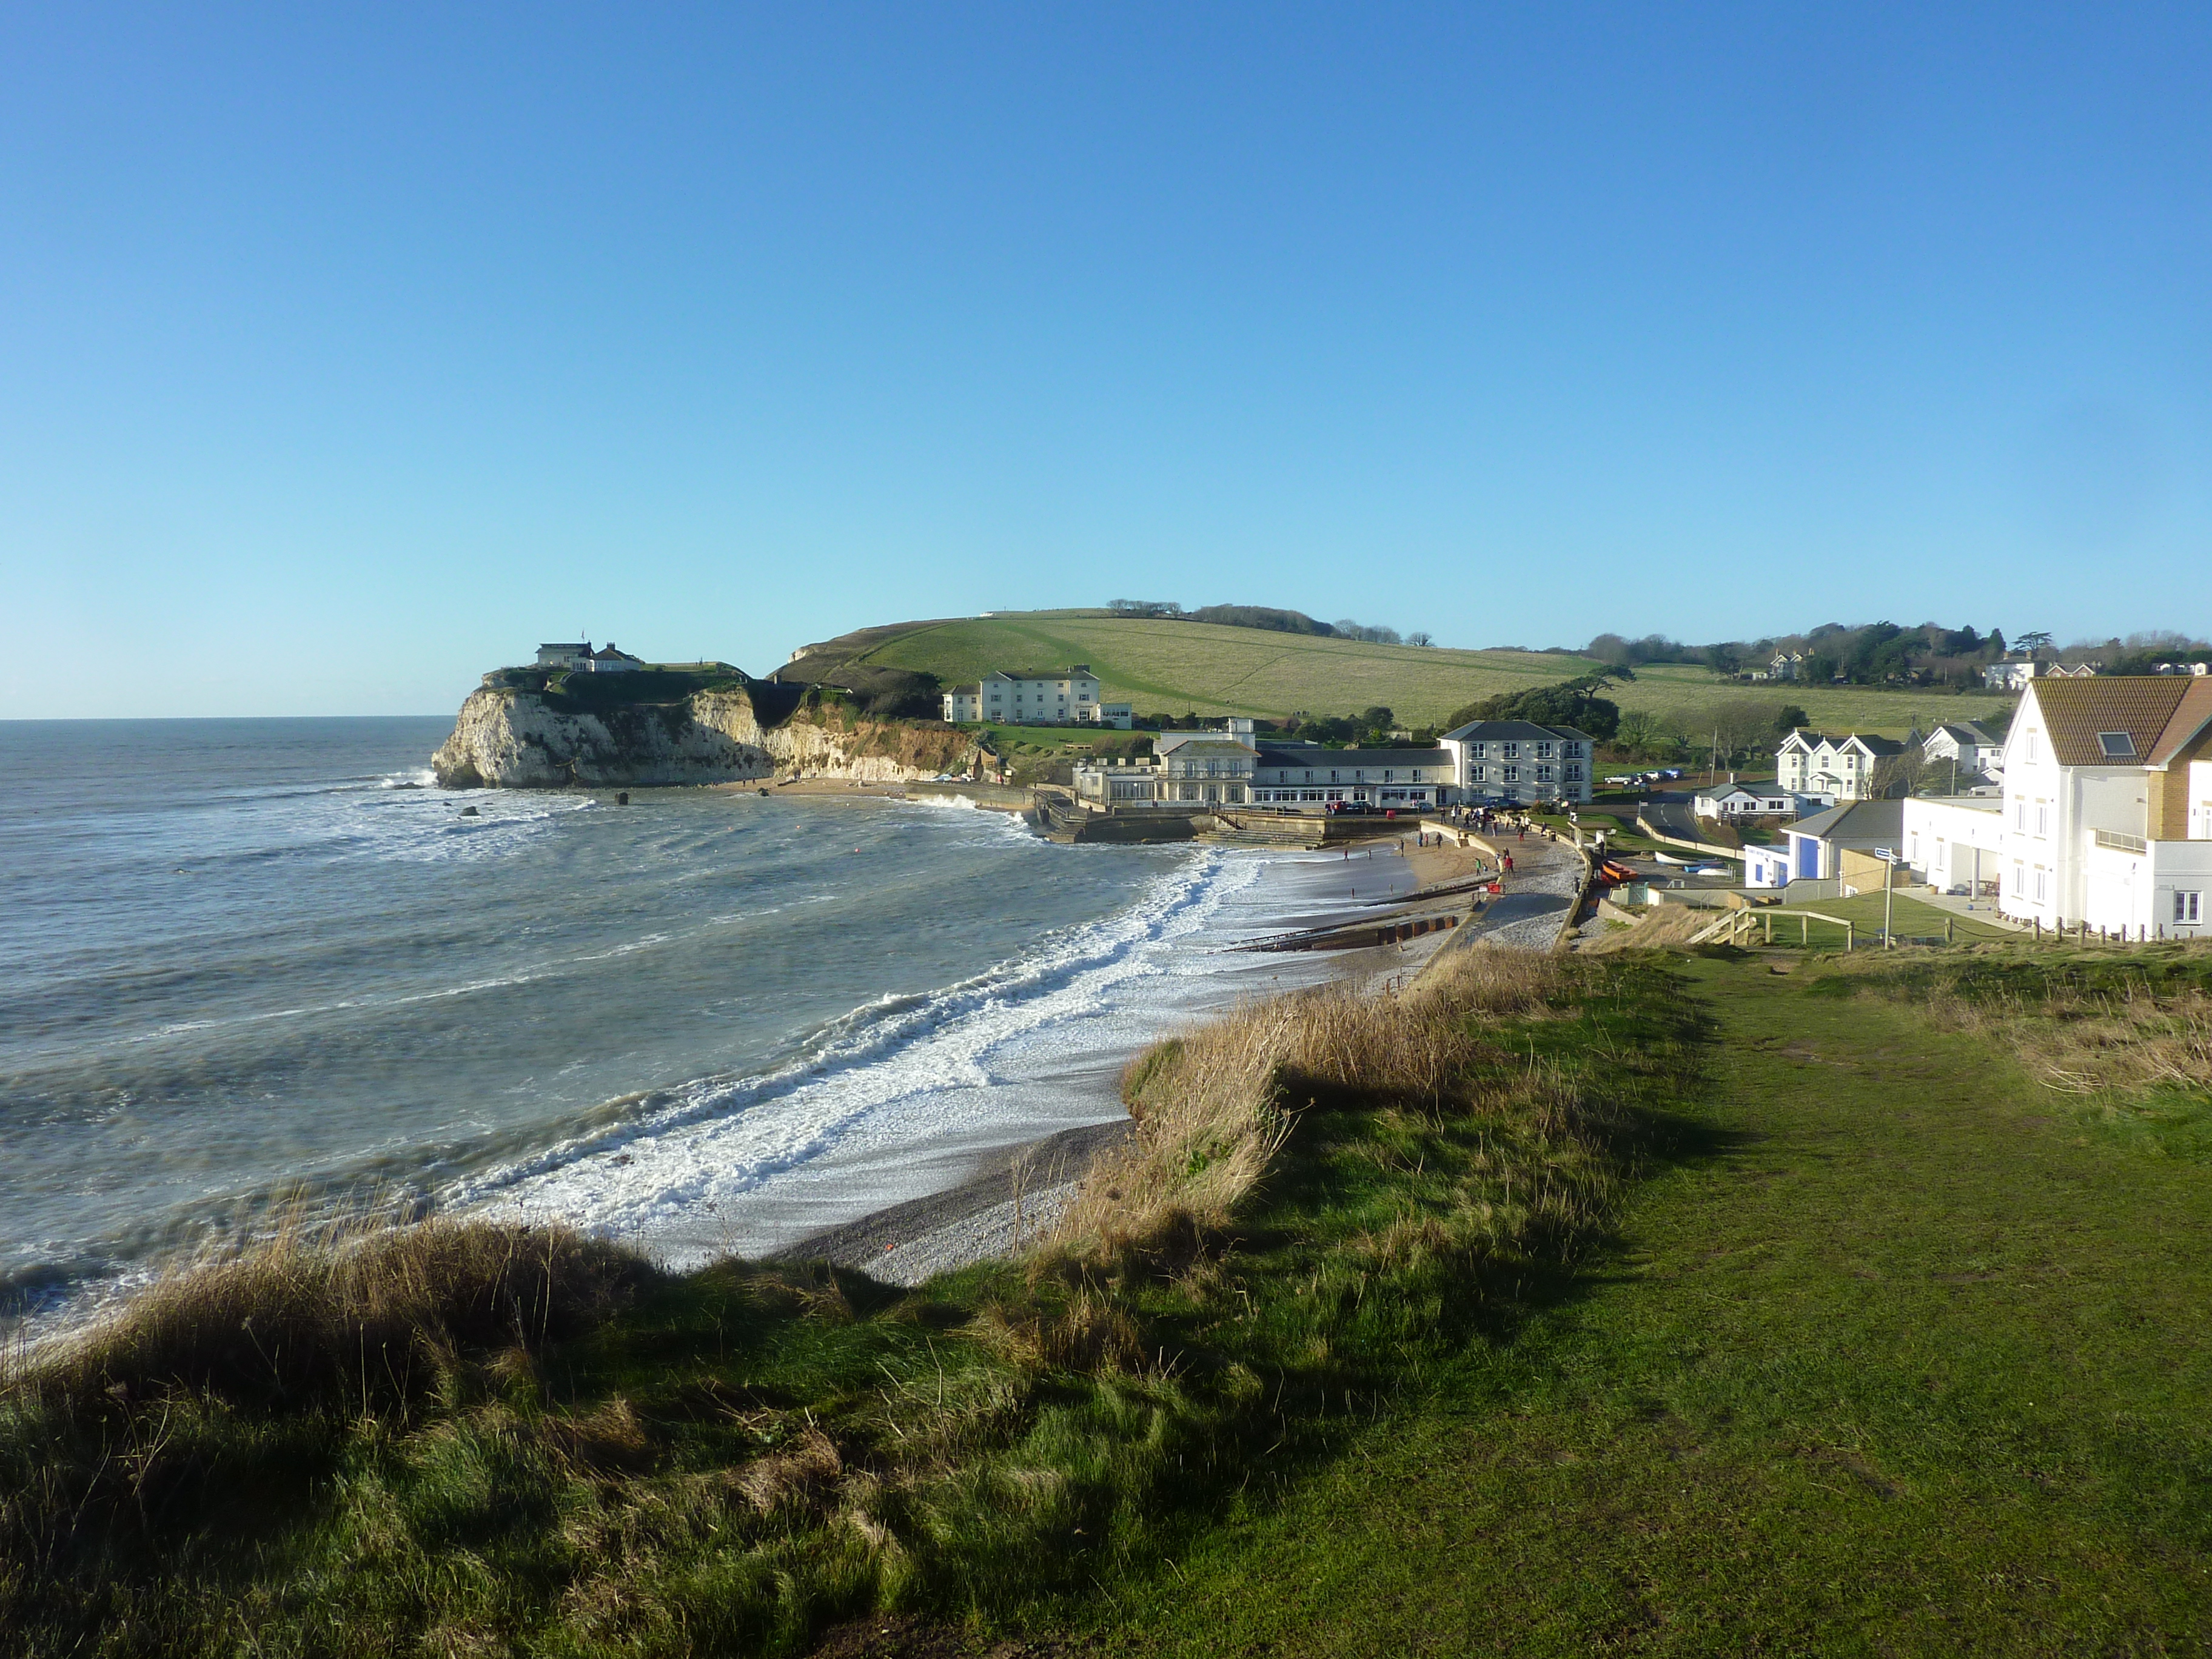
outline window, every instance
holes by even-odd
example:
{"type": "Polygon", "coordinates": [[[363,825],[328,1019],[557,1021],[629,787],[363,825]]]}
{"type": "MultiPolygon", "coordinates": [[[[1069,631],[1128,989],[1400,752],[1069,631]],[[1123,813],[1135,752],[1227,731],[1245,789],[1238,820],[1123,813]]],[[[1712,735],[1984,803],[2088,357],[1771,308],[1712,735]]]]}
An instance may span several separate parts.
{"type": "Polygon", "coordinates": [[[1486,781],[1486,767],[1476,764],[1470,769],[1471,779],[1472,782],[1480,783],[1486,781]]]}
{"type": "Polygon", "coordinates": [[[1516,766],[1506,766],[1502,769],[1503,780],[1508,783],[1516,783],[1519,779],[1519,768],[1516,766]]]}
{"type": "Polygon", "coordinates": [[[2201,892],[2176,890],[2173,895],[2173,921],[2179,925],[2197,925],[2202,920],[2201,892]]]}
{"type": "Polygon", "coordinates": [[[1548,741],[1540,741],[1535,745],[1535,753],[1538,758],[1549,758],[1553,751],[1553,744],[1548,741]]]}
{"type": "Polygon", "coordinates": [[[2034,871],[2034,900],[2039,902],[2045,902],[2047,895],[2047,872],[2043,866],[2037,866],[2034,871]]]}
{"type": "Polygon", "coordinates": [[[1509,760],[1518,758],[1520,744],[1516,742],[1505,742],[1501,746],[1503,757],[1509,760]]]}
{"type": "Polygon", "coordinates": [[[2015,831],[2025,834],[2027,828],[2027,807],[2025,800],[2015,802],[2015,831]]]}
{"type": "Polygon", "coordinates": [[[1479,741],[1470,744],[1469,748],[1471,759],[1480,760],[1486,757],[1486,744],[1479,741]]]}
{"type": "Polygon", "coordinates": [[[2041,838],[2049,835],[2049,809],[2047,804],[2038,802],[2035,810],[2035,834],[2041,838]]]}
{"type": "Polygon", "coordinates": [[[2025,743],[2025,750],[2026,758],[2032,763],[2039,759],[2039,732],[2032,728],[2026,733],[2025,743]]]}
{"type": "Polygon", "coordinates": [[[2107,759],[2121,760],[2135,758],[2136,751],[2130,733],[2124,732],[2100,732],[2096,736],[2103,757],[2107,759]]]}

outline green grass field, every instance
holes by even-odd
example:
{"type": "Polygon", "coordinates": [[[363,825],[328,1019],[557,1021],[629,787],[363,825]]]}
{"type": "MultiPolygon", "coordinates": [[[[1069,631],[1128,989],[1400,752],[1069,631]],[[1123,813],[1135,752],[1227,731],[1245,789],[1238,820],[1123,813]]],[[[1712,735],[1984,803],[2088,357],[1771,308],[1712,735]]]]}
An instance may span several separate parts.
{"type": "MultiPolygon", "coordinates": [[[[947,684],[974,681],[988,672],[1088,664],[1100,677],[1105,698],[1132,702],[1140,714],[1243,714],[1282,720],[1295,713],[1343,714],[1385,705],[1407,726],[1435,723],[1477,698],[1572,678],[1596,666],[1581,657],[1512,650],[1472,651],[1387,646],[1178,621],[1118,618],[1085,612],[1032,612],[930,623],[876,642],[853,659],[866,665],[932,672],[947,684]]],[[[1817,726],[1902,737],[1914,724],[1975,717],[2004,706],[1997,698],[1870,688],[1746,685],[1717,679],[1703,668],[1660,665],[1608,692],[1626,710],[1649,709],[1690,727],[1698,714],[1743,701],[1801,705],[1817,726]]]]}
{"type": "Polygon", "coordinates": [[[1826,994],[1816,969],[1779,977],[1758,959],[1690,962],[1681,988],[1716,1024],[1709,1086],[1670,1123],[1665,1153],[1620,1220],[1615,1249],[1518,1331],[1473,1347],[1433,1394],[1385,1419],[1317,1475],[1187,1536],[1154,1576],[1100,1588],[1074,1626],[1103,1651],[1170,1655],[2160,1653],[2203,1650],[2212,1618],[2212,1336],[2201,1311],[2212,1294],[2212,1171],[2039,1086],[2004,1050],[1932,1026],[1909,1001],[1826,994]]]}

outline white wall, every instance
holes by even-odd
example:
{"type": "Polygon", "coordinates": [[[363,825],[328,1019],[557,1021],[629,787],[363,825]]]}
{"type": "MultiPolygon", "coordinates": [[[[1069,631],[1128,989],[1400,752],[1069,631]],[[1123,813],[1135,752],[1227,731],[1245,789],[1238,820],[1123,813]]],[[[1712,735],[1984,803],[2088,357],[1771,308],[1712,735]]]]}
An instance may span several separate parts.
{"type": "Polygon", "coordinates": [[[2002,811],[1964,806],[1946,800],[1911,798],[1903,802],[1904,860],[1940,890],[1973,884],[1977,878],[1976,853],[1979,853],[1978,878],[1983,882],[1998,881],[2004,861],[2004,819],[2002,811]]]}

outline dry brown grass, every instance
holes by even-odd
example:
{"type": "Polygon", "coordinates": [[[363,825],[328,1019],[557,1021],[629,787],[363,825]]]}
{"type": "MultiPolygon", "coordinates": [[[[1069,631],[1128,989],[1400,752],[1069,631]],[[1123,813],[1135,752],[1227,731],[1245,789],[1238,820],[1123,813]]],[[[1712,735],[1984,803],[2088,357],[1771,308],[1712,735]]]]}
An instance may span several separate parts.
{"type": "Polygon", "coordinates": [[[1607,953],[1629,950],[1680,950],[1685,948],[1692,935],[1717,919],[1718,912],[1670,904],[1656,906],[1632,927],[1608,933],[1580,946],[1584,952],[1607,953]]]}
{"type": "Polygon", "coordinates": [[[367,1412],[420,1398],[439,1389],[458,1365],[503,1355],[501,1364],[524,1364],[531,1348],[580,1333],[610,1318],[653,1273],[637,1255],[568,1230],[439,1220],[394,1229],[362,1229],[336,1238],[291,1225],[235,1256],[180,1265],[85,1331],[42,1345],[0,1376],[0,1397],[26,1397],[72,1416],[100,1412],[173,1390],[207,1390],[230,1401],[276,1410],[341,1403],[367,1412]]]}
{"type": "Polygon", "coordinates": [[[1316,1091],[1431,1110],[1462,1095],[1483,1049],[1471,1016],[1525,1017],[1542,1011],[1568,984],[1571,964],[1548,952],[1488,950],[1455,953],[1401,995],[1364,996],[1344,986],[1292,994],[1241,1007],[1227,1017],[1152,1047],[1126,1068],[1122,1088],[1138,1129],[1125,1143],[1094,1164],[1045,1246],[1045,1255],[1099,1258],[1130,1249],[1189,1261],[1204,1233],[1220,1227],[1264,1176],[1290,1131],[1296,1109],[1316,1091]]]}
{"type": "Polygon", "coordinates": [[[1946,987],[1925,992],[1920,1001],[1925,1016],[1946,1029],[1984,1038],[2016,1052],[2039,1081],[2056,1091],[2081,1096],[2171,1087],[2203,1091],[2212,1086],[2212,998],[2193,987],[2165,993],[2140,983],[2106,991],[2089,991],[2057,984],[2035,997],[2014,993],[1966,994],[1946,987]]]}

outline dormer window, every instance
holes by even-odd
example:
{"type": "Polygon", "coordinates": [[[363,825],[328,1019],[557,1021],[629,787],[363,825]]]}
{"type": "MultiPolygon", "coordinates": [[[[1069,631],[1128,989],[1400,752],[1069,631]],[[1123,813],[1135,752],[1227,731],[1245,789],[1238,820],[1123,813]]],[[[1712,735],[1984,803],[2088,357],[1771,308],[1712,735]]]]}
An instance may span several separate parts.
{"type": "Polygon", "coordinates": [[[2096,736],[2103,757],[2108,760],[2130,760],[2136,757],[2136,753],[2131,734],[2125,732],[2100,732],[2096,736]]]}

